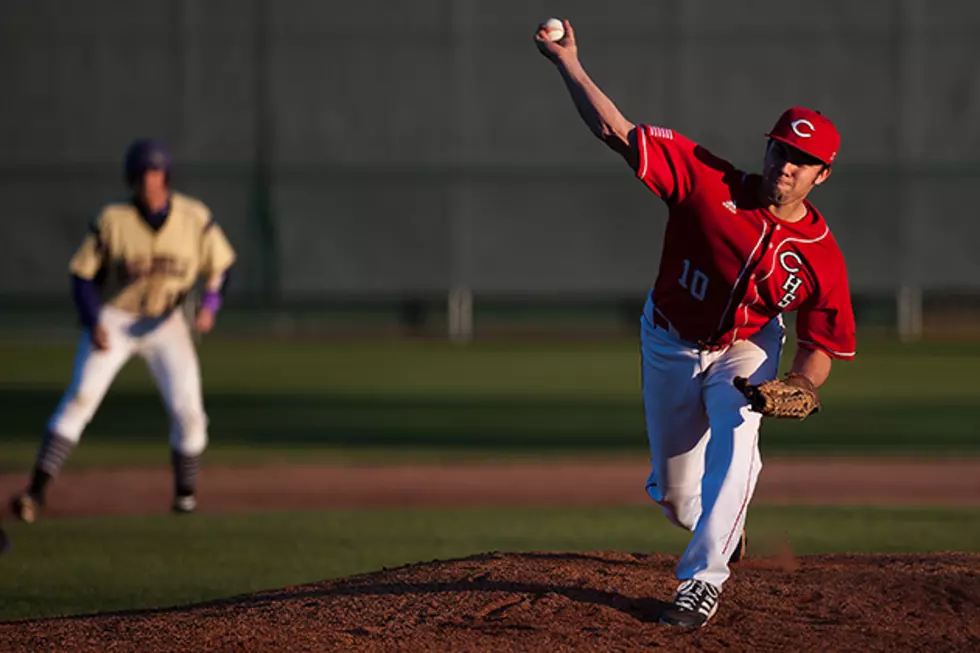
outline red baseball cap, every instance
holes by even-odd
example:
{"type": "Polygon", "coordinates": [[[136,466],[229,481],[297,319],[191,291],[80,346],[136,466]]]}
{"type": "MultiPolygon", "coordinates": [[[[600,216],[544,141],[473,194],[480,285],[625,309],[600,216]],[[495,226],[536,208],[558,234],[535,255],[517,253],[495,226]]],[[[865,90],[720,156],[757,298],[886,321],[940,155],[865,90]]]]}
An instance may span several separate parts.
{"type": "Polygon", "coordinates": [[[801,107],[793,107],[783,113],[770,132],[766,136],[787,144],[812,156],[829,165],[835,161],[840,145],[840,136],[833,123],[817,111],[801,107]]]}

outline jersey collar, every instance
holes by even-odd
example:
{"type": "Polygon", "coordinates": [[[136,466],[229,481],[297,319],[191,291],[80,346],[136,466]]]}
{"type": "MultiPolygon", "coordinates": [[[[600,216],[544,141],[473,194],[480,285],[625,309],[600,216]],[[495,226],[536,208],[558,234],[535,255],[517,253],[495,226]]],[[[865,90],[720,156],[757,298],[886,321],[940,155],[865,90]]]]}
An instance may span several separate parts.
{"type": "Polygon", "coordinates": [[[155,212],[149,212],[146,206],[137,198],[133,198],[132,202],[143,219],[152,230],[159,231],[163,226],[170,214],[172,205],[172,197],[170,197],[162,210],[155,212]]]}
{"type": "Polygon", "coordinates": [[[746,197],[767,220],[772,223],[804,237],[818,237],[826,230],[826,225],[821,214],[808,200],[804,200],[804,205],[807,210],[807,215],[801,220],[794,222],[790,222],[777,217],[759,203],[757,193],[762,180],[759,174],[744,174],[743,179],[743,187],[746,197]]]}

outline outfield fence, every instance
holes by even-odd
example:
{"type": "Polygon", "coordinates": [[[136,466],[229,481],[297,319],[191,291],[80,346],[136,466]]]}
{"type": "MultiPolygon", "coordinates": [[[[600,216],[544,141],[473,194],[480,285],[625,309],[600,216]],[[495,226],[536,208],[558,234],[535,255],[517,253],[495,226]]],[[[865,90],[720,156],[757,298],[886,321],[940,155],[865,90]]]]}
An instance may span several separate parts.
{"type": "Polygon", "coordinates": [[[416,2],[280,0],[85,0],[8,0],[0,5],[0,59],[5,93],[0,108],[0,190],[6,214],[0,222],[0,297],[7,313],[66,301],[66,262],[97,206],[121,194],[120,156],[130,139],[155,134],[170,140],[177,156],[176,186],[207,201],[241,254],[228,301],[245,315],[288,315],[317,306],[393,307],[396,323],[439,319],[438,329],[465,340],[493,303],[615,305],[641,298],[657,271],[665,210],[581,124],[555,71],[535,52],[530,33],[551,13],[573,20],[586,68],[633,121],[669,125],[746,168],[760,163],[764,133],[783,109],[796,103],[819,108],[839,125],[844,142],[832,181],[815,194],[848,259],[853,291],[869,308],[862,314],[894,323],[905,337],[915,337],[931,322],[956,314],[976,324],[975,298],[980,295],[980,224],[971,208],[980,177],[980,3],[903,0],[826,1],[791,10],[777,1],[656,0],[521,2],[514,0],[420,0],[416,2]]]}

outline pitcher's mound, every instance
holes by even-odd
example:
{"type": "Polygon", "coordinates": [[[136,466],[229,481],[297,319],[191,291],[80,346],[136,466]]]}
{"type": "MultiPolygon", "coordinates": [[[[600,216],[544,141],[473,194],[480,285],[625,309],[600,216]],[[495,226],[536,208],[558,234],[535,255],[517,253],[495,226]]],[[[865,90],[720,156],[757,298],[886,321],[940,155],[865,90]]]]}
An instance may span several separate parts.
{"type": "Polygon", "coordinates": [[[290,650],[517,651],[613,650],[628,651],[668,646],[671,650],[904,651],[980,650],[980,555],[960,554],[870,556],[845,555],[805,557],[793,562],[750,558],[738,566],[722,597],[721,609],[707,627],[693,632],[658,625],[658,616],[675,587],[672,570],[676,557],[612,552],[556,553],[484,554],[458,560],[422,563],[369,574],[181,608],[0,624],[0,640],[13,650],[132,651],[290,650]]]}

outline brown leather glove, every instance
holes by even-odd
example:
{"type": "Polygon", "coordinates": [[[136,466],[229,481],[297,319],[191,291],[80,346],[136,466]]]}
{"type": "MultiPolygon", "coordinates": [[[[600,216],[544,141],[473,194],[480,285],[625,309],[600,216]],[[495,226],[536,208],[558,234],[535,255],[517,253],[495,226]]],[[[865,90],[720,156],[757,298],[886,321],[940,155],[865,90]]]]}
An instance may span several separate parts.
{"type": "Polygon", "coordinates": [[[784,379],[773,379],[758,385],[749,384],[748,379],[737,376],[733,381],[736,388],[744,394],[753,410],[767,416],[782,418],[795,418],[801,420],[820,409],[819,398],[815,387],[805,375],[789,373],[784,379]]]}

